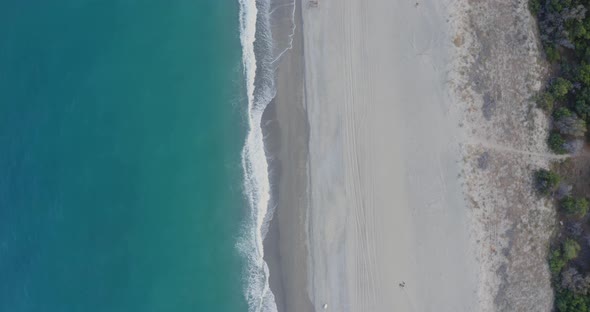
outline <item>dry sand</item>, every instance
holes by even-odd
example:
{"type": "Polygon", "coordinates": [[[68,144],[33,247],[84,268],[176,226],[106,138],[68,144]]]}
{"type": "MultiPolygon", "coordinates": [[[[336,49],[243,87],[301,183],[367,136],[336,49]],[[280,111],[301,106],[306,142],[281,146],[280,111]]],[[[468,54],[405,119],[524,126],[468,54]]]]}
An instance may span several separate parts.
{"type": "MultiPolygon", "coordinates": [[[[508,0],[500,1],[433,0],[414,1],[396,0],[320,0],[317,8],[298,1],[293,45],[280,60],[277,73],[278,93],[267,119],[276,121],[270,132],[274,153],[276,213],[265,246],[271,273],[271,286],[280,312],[324,311],[324,303],[332,311],[548,311],[553,301],[544,257],[553,219],[551,210],[531,192],[531,170],[546,165],[553,156],[544,149],[546,118],[533,109],[527,99],[540,87],[543,69],[533,31],[534,23],[524,10],[527,1],[508,0]]],[[[289,19],[289,0],[275,2],[277,20],[289,19]]],[[[292,28],[278,26],[278,34],[289,35],[292,28]]]]}
{"type": "Polygon", "coordinates": [[[475,259],[469,243],[467,213],[458,178],[460,154],[459,115],[450,98],[446,84],[453,44],[449,23],[449,4],[441,0],[422,1],[417,7],[413,1],[350,1],[321,1],[320,7],[303,9],[306,102],[310,126],[309,167],[311,186],[309,213],[309,233],[311,261],[310,295],[317,310],[325,303],[334,311],[475,311],[477,284],[475,259]],[[398,287],[401,281],[406,283],[404,288],[398,287]]]}

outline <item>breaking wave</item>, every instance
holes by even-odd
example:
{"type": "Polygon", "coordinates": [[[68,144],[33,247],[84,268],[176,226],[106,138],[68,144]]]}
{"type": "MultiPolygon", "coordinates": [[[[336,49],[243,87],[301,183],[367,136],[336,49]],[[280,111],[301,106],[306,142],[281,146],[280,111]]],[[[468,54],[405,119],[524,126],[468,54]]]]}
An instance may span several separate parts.
{"type": "Polygon", "coordinates": [[[249,306],[249,312],[277,312],[274,296],[269,285],[269,270],[264,258],[263,240],[268,230],[269,222],[272,217],[272,209],[269,209],[271,193],[271,188],[269,176],[269,167],[265,150],[262,126],[262,116],[265,109],[275,95],[272,43],[272,35],[270,29],[270,0],[239,0],[240,10],[240,38],[242,49],[242,60],[247,92],[247,111],[248,131],[245,144],[242,153],[242,162],[244,173],[244,190],[249,208],[249,213],[245,223],[241,239],[238,243],[238,248],[246,260],[244,292],[249,306]]]}

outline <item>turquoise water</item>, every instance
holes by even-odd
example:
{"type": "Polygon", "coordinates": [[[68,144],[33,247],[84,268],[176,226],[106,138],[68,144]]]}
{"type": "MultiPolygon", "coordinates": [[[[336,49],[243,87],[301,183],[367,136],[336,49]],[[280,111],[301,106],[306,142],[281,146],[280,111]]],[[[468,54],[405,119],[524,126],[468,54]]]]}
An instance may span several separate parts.
{"type": "Polygon", "coordinates": [[[238,3],[232,0],[67,0],[53,1],[31,0],[5,0],[0,5],[0,311],[41,311],[46,312],[93,311],[247,311],[241,276],[244,264],[235,246],[245,209],[242,193],[243,174],[240,156],[247,127],[244,118],[238,3]]]}

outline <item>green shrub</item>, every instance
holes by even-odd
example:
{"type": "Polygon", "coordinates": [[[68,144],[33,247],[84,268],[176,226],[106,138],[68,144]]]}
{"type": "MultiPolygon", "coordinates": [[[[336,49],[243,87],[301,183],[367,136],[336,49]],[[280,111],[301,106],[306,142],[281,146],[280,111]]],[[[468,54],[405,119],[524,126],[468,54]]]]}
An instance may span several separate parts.
{"type": "Polygon", "coordinates": [[[574,38],[577,38],[588,39],[588,32],[584,24],[580,22],[576,22],[572,24],[572,29],[570,33],[574,38]]]}
{"type": "Polygon", "coordinates": [[[575,110],[578,115],[587,122],[589,121],[590,117],[590,105],[588,105],[586,101],[582,100],[577,100],[575,106],[575,110]]]}
{"type": "Polygon", "coordinates": [[[573,113],[566,107],[560,107],[553,112],[553,116],[556,121],[565,117],[569,117],[573,115],[573,113]]]}
{"type": "Polygon", "coordinates": [[[550,89],[550,91],[554,98],[559,99],[565,97],[568,93],[573,87],[573,85],[569,80],[559,77],[552,82],[550,89]]]}
{"type": "Polygon", "coordinates": [[[572,239],[566,239],[563,244],[563,257],[565,261],[568,261],[576,258],[578,255],[581,249],[580,245],[574,240],[572,239]]]}
{"type": "Polygon", "coordinates": [[[549,113],[553,110],[554,105],[554,101],[555,101],[551,93],[547,92],[544,92],[538,96],[536,100],[538,107],[549,113]]]}
{"type": "Polygon", "coordinates": [[[560,207],[569,215],[577,217],[581,217],[585,216],[588,210],[589,203],[587,199],[583,198],[575,198],[571,196],[567,196],[560,201],[560,207]]]}
{"type": "Polygon", "coordinates": [[[534,17],[535,16],[539,13],[539,12],[541,8],[540,0],[529,0],[529,9],[534,17]]]}
{"type": "Polygon", "coordinates": [[[534,174],[534,183],[536,188],[540,194],[547,195],[554,191],[557,187],[560,181],[560,177],[555,173],[545,169],[538,169],[534,174]]]}
{"type": "Polygon", "coordinates": [[[565,154],[567,151],[564,146],[565,146],[566,142],[564,138],[558,132],[554,131],[552,131],[549,136],[548,143],[550,149],[554,152],[558,154],[565,154]]]}
{"type": "Polygon", "coordinates": [[[546,58],[548,62],[553,63],[558,61],[561,59],[559,51],[554,45],[545,45],[545,52],[546,58]]]}
{"type": "Polygon", "coordinates": [[[550,270],[555,276],[559,275],[559,274],[566,265],[568,261],[576,258],[581,248],[579,244],[575,241],[571,239],[566,239],[562,245],[561,248],[557,248],[551,251],[549,257],[549,266],[550,270]]]}
{"type": "Polygon", "coordinates": [[[568,290],[561,290],[556,292],[555,301],[555,306],[558,312],[589,312],[588,308],[589,300],[588,296],[580,295],[574,293],[568,290]]]}
{"type": "Polygon", "coordinates": [[[578,72],[577,79],[585,85],[588,86],[590,86],[590,64],[584,63],[578,68],[578,72]]]}
{"type": "Polygon", "coordinates": [[[572,1],[570,0],[550,0],[549,4],[551,9],[557,12],[560,12],[567,8],[571,7],[572,3],[572,1]]]}
{"type": "Polygon", "coordinates": [[[563,257],[560,249],[555,249],[550,253],[549,262],[550,271],[555,275],[558,275],[565,266],[567,262],[563,257]]]}

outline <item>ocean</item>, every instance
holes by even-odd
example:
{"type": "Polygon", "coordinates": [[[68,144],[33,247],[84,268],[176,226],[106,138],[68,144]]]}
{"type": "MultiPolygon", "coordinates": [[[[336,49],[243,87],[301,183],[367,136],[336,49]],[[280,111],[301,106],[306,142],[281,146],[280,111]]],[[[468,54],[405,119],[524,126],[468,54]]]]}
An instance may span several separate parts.
{"type": "Polygon", "coordinates": [[[255,83],[257,71],[254,40],[259,22],[255,0],[62,0],[4,0],[0,4],[0,311],[84,312],[177,311],[276,311],[262,251],[270,187],[259,120],[272,92],[255,83]]]}

